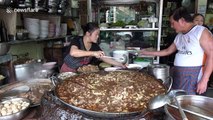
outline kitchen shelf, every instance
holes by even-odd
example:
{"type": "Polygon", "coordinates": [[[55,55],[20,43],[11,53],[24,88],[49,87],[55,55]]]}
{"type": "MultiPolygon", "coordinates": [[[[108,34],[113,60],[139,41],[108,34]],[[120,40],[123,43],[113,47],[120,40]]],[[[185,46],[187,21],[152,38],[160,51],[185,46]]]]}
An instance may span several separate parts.
{"type": "Polygon", "coordinates": [[[34,39],[20,40],[10,41],[9,44],[18,44],[32,42],[41,42],[45,41],[58,40],[64,39],[68,36],[63,36],[65,37],[58,37],[50,38],[38,39],[34,39]]]}
{"type": "MultiPolygon", "coordinates": [[[[99,23],[105,23],[109,25],[112,23],[120,22],[121,21],[125,23],[128,26],[129,22],[133,21],[133,22],[137,23],[141,21],[142,19],[145,21],[142,21],[144,27],[138,27],[137,24],[131,25],[130,26],[130,27],[115,27],[117,26],[110,27],[106,26],[100,27],[101,34],[100,36],[101,42],[111,45],[111,43],[115,42],[116,41],[122,40],[127,44],[131,46],[135,46],[143,48],[144,47],[152,47],[157,49],[155,50],[160,50],[161,39],[162,29],[162,20],[163,4],[163,0],[137,0],[137,4],[136,1],[132,1],[127,4],[126,5],[125,0],[120,0],[115,2],[120,3],[118,4],[114,3],[114,1],[111,1],[109,5],[106,1],[96,1],[100,3],[94,3],[93,5],[95,13],[97,13],[97,18],[99,19],[95,19],[93,20],[99,23]],[[155,26],[151,27],[153,23],[149,23],[148,18],[150,18],[153,14],[158,20],[155,25],[155,26]],[[115,15],[109,13],[110,9],[111,10],[116,13],[115,17],[113,21],[111,21],[107,18],[111,15],[115,15]],[[148,9],[150,7],[154,9],[150,13],[147,9],[147,12],[145,9],[140,9],[145,6],[148,9]],[[134,14],[135,12],[135,15],[131,15],[134,14]]],[[[159,57],[155,57],[154,63],[159,63],[159,57]]],[[[87,7],[91,9],[92,6],[87,7]]],[[[94,16],[90,16],[91,19],[94,16]]],[[[113,49],[110,48],[112,51],[114,48],[113,49]]]]}
{"type": "Polygon", "coordinates": [[[100,28],[101,31],[131,31],[129,30],[134,31],[144,31],[142,30],[146,31],[144,30],[151,31],[156,30],[156,31],[160,29],[158,28],[100,28]]]}

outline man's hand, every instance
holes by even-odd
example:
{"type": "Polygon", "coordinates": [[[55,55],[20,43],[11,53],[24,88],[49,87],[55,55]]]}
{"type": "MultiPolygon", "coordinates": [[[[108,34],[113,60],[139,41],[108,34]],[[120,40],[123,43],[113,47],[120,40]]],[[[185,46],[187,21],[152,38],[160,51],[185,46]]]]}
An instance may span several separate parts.
{"type": "Polygon", "coordinates": [[[206,92],[207,88],[207,83],[209,83],[204,80],[200,80],[197,85],[197,91],[195,91],[199,94],[203,94],[202,93],[206,92]]]}

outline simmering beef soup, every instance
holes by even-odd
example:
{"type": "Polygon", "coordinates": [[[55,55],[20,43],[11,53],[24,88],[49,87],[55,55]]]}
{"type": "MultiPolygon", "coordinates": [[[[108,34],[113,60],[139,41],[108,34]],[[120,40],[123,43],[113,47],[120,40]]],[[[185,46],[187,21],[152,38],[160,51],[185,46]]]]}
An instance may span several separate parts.
{"type": "Polygon", "coordinates": [[[130,112],[143,111],[147,108],[147,104],[150,99],[155,96],[166,93],[166,88],[157,80],[153,77],[145,73],[132,71],[112,71],[114,72],[99,73],[101,72],[83,74],[79,75],[73,76],[65,80],[60,84],[56,87],[56,91],[59,98],[69,104],[82,108],[94,111],[103,112],[130,112]]]}

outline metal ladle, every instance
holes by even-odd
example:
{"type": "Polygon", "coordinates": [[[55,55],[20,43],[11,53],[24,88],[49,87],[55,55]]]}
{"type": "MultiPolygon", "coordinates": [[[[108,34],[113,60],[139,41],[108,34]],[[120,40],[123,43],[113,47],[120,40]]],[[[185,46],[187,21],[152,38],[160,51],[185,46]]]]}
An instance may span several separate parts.
{"type": "Polygon", "coordinates": [[[160,95],[156,96],[149,101],[148,108],[151,110],[157,109],[164,106],[165,105],[170,103],[171,102],[169,97],[166,95],[160,95]]]}
{"type": "Polygon", "coordinates": [[[155,97],[150,100],[149,105],[150,106],[148,106],[150,110],[153,110],[161,107],[167,104],[170,104],[171,102],[171,98],[173,93],[175,92],[176,94],[176,96],[181,95],[185,95],[186,94],[184,90],[171,90],[168,94],[155,96],[155,97]]]}
{"type": "Polygon", "coordinates": [[[177,94],[179,95],[181,94],[185,94],[185,91],[181,90],[174,90],[170,91],[167,95],[159,95],[155,97],[152,99],[151,100],[149,103],[149,109],[151,109],[151,110],[159,108],[167,104],[171,103],[171,98],[175,98],[174,99],[177,105],[182,118],[184,119],[182,120],[188,120],[184,112],[183,111],[183,110],[176,98],[177,94]]]}

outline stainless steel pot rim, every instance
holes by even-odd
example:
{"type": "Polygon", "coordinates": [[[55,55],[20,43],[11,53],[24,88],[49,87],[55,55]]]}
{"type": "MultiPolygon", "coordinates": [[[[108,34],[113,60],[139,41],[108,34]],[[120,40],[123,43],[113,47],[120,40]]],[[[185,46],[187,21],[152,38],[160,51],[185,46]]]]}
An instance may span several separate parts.
{"type": "Polygon", "coordinates": [[[21,64],[15,65],[14,64],[15,68],[23,67],[27,67],[30,66],[28,67],[33,66],[40,63],[27,63],[25,64],[21,64]]]}
{"type": "Polygon", "coordinates": [[[169,67],[167,64],[152,64],[149,66],[164,66],[169,67]]]}
{"type": "Polygon", "coordinates": [[[158,68],[150,68],[150,71],[168,71],[170,69],[158,68]]]}
{"type": "Polygon", "coordinates": [[[152,68],[153,71],[167,71],[168,69],[156,68],[152,68]]]}
{"type": "Polygon", "coordinates": [[[199,95],[183,95],[175,97],[178,99],[176,100],[182,100],[191,99],[192,98],[194,100],[209,100],[213,102],[213,98],[199,95]]]}

